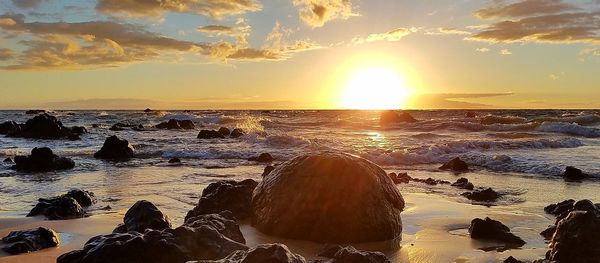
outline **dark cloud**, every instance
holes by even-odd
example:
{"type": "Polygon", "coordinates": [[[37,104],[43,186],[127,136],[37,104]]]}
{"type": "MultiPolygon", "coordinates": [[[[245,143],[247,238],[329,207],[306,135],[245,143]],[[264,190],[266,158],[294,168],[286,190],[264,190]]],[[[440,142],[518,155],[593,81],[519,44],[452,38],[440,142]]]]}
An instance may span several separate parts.
{"type": "Polygon", "coordinates": [[[12,59],[15,57],[15,53],[10,49],[6,48],[0,48],[0,61],[4,61],[12,59]]]}
{"type": "Polygon", "coordinates": [[[293,0],[293,4],[299,8],[299,15],[301,20],[311,27],[320,27],[329,21],[339,19],[346,19],[354,15],[356,15],[353,10],[353,6],[351,0],[293,0]]]}
{"type": "Polygon", "coordinates": [[[475,12],[475,15],[481,18],[512,17],[520,17],[543,14],[553,14],[578,9],[574,5],[562,2],[562,0],[526,0],[518,2],[506,5],[499,4],[481,9],[475,12]]]}
{"type": "Polygon", "coordinates": [[[199,33],[200,32],[207,33],[224,34],[228,35],[233,33],[234,31],[233,27],[218,25],[206,25],[208,26],[203,26],[198,28],[199,33]]]}
{"type": "Polygon", "coordinates": [[[122,14],[134,16],[159,16],[166,12],[189,13],[207,16],[217,19],[219,19],[226,15],[236,15],[261,10],[261,6],[256,0],[99,0],[95,9],[99,12],[109,14],[122,14]]]}

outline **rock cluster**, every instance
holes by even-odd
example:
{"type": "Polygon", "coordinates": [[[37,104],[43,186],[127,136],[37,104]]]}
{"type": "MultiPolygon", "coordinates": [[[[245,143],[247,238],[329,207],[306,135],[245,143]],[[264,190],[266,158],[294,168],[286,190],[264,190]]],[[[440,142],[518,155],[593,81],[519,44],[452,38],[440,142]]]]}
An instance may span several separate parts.
{"type": "Polygon", "coordinates": [[[81,138],[79,136],[87,132],[84,127],[66,127],[55,117],[46,113],[44,113],[34,117],[34,118],[28,120],[23,124],[18,124],[12,121],[5,122],[0,125],[0,134],[5,134],[10,137],[45,139],[64,139],[77,140],[81,138]]]}
{"type": "Polygon", "coordinates": [[[188,130],[196,128],[192,120],[181,120],[171,119],[167,122],[163,122],[155,126],[159,129],[180,130],[188,130]]]}
{"type": "Polygon", "coordinates": [[[42,215],[51,220],[61,220],[85,217],[87,214],[84,208],[88,207],[96,203],[96,199],[94,193],[78,189],[74,189],[63,195],[46,199],[41,197],[38,201],[38,204],[28,213],[27,217],[42,215]]]}
{"type": "Polygon", "coordinates": [[[217,213],[224,211],[229,211],[238,219],[244,219],[249,217],[252,212],[251,206],[252,198],[252,194],[258,183],[252,179],[248,179],[240,182],[232,181],[221,181],[212,183],[203,190],[201,197],[197,205],[186,215],[186,219],[198,216],[199,215],[217,213]]]}

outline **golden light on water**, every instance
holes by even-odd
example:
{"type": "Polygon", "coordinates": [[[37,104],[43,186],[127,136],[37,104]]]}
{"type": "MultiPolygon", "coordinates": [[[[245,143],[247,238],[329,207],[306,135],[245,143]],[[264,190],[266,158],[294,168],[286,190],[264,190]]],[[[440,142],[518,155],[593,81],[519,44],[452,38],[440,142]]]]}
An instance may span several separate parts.
{"type": "Polygon", "coordinates": [[[397,109],[402,108],[410,94],[410,90],[407,86],[405,77],[401,73],[389,68],[382,66],[373,66],[360,69],[351,75],[345,86],[341,99],[341,103],[342,107],[352,109],[366,109],[370,110],[387,109],[397,109]]]}

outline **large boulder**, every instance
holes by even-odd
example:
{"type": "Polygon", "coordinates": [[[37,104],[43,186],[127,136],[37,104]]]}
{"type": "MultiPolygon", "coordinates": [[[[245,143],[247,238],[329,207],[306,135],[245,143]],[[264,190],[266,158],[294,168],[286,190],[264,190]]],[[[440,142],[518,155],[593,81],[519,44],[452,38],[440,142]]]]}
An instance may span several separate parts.
{"type": "Polygon", "coordinates": [[[402,196],[392,181],[380,167],[364,159],[346,153],[330,152],[317,152],[298,156],[280,165],[273,171],[264,177],[254,191],[252,202],[253,215],[252,222],[258,229],[268,234],[283,237],[323,242],[350,243],[389,240],[400,236],[402,229],[400,213],[403,209],[405,204],[402,196]]]}
{"type": "Polygon", "coordinates": [[[112,233],[124,233],[132,231],[143,233],[147,229],[158,230],[162,230],[171,228],[171,224],[169,221],[168,216],[163,213],[152,203],[146,200],[142,200],[136,202],[126,213],[124,217],[123,224],[119,225],[112,233]]]}
{"type": "Polygon", "coordinates": [[[13,121],[7,121],[5,122],[0,124],[0,134],[9,134],[16,133],[21,129],[20,125],[13,121]]]}
{"type": "Polygon", "coordinates": [[[41,197],[38,201],[38,204],[29,212],[28,217],[42,215],[51,220],[61,220],[79,218],[87,216],[87,214],[84,208],[92,205],[97,202],[94,193],[78,189],[74,189],[63,195],[46,199],[41,197]]]}
{"type": "Polygon", "coordinates": [[[163,122],[157,125],[156,124],[156,128],[161,129],[174,129],[178,130],[185,129],[194,129],[195,127],[194,123],[190,120],[181,120],[171,119],[167,122],[163,122]]]}
{"type": "Polygon", "coordinates": [[[18,254],[31,252],[52,247],[56,247],[60,243],[58,234],[54,230],[42,227],[35,229],[20,231],[11,231],[6,237],[2,238],[2,242],[5,244],[2,248],[4,251],[10,254],[18,254]]]}
{"type": "Polygon", "coordinates": [[[247,251],[242,250],[236,251],[229,255],[224,259],[211,261],[207,260],[201,261],[195,261],[195,263],[266,263],[303,263],[307,262],[301,255],[295,254],[288,249],[288,247],[282,244],[262,244],[247,251]]]}
{"type": "Polygon", "coordinates": [[[473,219],[469,228],[470,237],[474,239],[485,239],[497,241],[504,243],[510,246],[519,247],[523,246],[526,242],[519,237],[511,233],[509,228],[500,222],[487,217],[484,219],[479,218],[473,219]]]}
{"type": "Polygon", "coordinates": [[[61,139],[65,138],[74,140],[79,138],[81,130],[77,129],[75,131],[70,128],[66,127],[55,117],[45,113],[34,117],[35,118],[29,119],[25,124],[19,125],[20,129],[7,134],[8,136],[15,137],[29,138],[50,139],[61,139]]]}
{"type": "Polygon", "coordinates": [[[229,211],[238,219],[244,219],[250,216],[252,212],[251,205],[253,191],[258,184],[257,182],[251,179],[248,179],[240,182],[232,181],[221,181],[212,183],[202,191],[202,195],[197,205],[186,215],[186,219],[198,216],[198,215],[218,213],[225,211],[229,211]]]}
{"type": "Polygon", "coordinates": [[[186,218],[184,225],[194,228],[199,227],[203,225],[209,226],[215,229],[220,233],[226,237],[232,240],[242,244],[247,243],[237,223],[236,219],[230,211],[224,211],[217,214],[204,214],[186,218]]]}
{"type": "Polygon", "coordinates": [[[597,262],[600,257],[600,216],[598,211],[588,211],[576,210],[571,212],[563,219],[558,222],[556,226],[556,230],[552,238],[550,245],[551,250],[547,254],[547,259],[557,262],[567,262],[578,263],[597,262]]]}
{"type": "Polygon", "coordinates": [[[16,156],[14,159],[15,165],[10,168],[18,171],[27,172],[46,172],[60,170],[72,169],[75,165],[74,161],[68,158],[58,156],[53,153],[51,149],[46,147],[40,148],[34,148],[29,156],[16,156]]]}
{"type": "Polygon", "coordinates": [[[383,111],[380,115],[380,125],[382,126],[386,126],[394,124],[403,123],[413,123],[418,121],[408,113],[406,112],[402,112],[398,113],[397,111],[389,110],[387,111],[383,111]]]}
{"type": "Polygon", "coordinates": [[[95,158],[100,159],[119,161],[125,161],[130,159],[134,157],[134,151],[127,140],[123,139],[120,139],[116,136],[111,136],[106,139],[101,149],[93,155],[95,158]]]}

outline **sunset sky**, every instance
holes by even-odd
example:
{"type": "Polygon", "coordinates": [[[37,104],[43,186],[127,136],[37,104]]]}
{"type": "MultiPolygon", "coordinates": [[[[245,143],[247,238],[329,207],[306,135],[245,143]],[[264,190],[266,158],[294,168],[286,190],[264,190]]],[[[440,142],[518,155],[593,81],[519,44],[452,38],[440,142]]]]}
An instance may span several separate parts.
{"type": "Polygon", "coordinates": [[[600,108],[600,0],[563,1],[559,0],[476,1],[472,0],[375,0],[99,0],[95,1],[21,0],[0,0],[0,108],[33,108],[74,109],[93,108],[124,109],[141,108],[190,109],[217,108],[236,109],[289,108],[330,108],[377,107],[387,100],[406,108],[600,108]]]}

